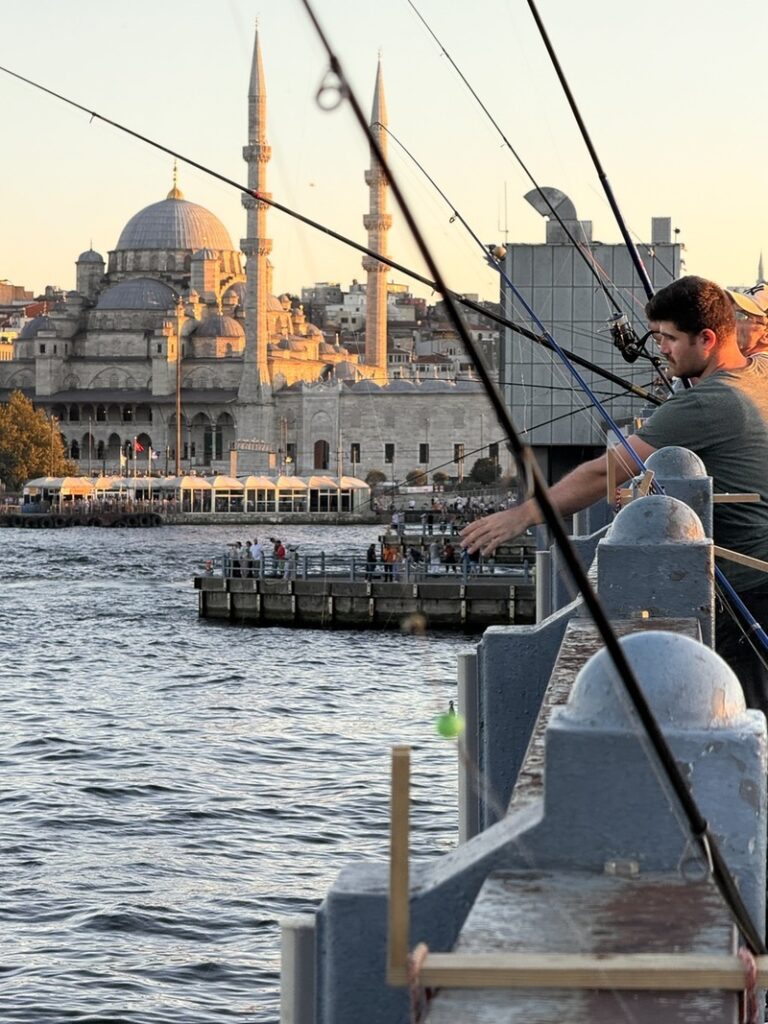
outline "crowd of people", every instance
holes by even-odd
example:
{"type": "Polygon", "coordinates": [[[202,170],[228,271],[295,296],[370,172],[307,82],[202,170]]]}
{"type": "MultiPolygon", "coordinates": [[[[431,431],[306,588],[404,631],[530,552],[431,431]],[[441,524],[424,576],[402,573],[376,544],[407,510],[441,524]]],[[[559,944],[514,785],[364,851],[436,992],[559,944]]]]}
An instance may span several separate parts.
{"type": "Polygon", "coordinates": [[[224,568],[224,575],[235,577],[260,577],[266,574],[286,578],[296,578],[297,547],[290,545],[286,548],[281,539],[270,537],[265,545],[254,536],[253,540],[236,541],[228,545],[224,568]]]}

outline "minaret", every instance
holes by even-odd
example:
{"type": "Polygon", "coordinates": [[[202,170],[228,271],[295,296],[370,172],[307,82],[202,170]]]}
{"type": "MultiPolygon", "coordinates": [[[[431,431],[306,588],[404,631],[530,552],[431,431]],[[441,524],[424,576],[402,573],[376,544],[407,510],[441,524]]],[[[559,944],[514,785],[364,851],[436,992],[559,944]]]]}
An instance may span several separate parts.
{"type": "MultiPolygon", "coordinates": [[[[366,255],[361,263],[367,272],[365,350],[365,363],[375,368],[374,378],[380,380],[387,378],[387,282],[388,266],[366,255]]],[[[391,227],[392,217],[387,212],[387,200],[388,182],[372,148],[371,151],[371,167],[365,174],[365,179],[370,191],[369,213],[362,219],[368,234],[368,248],[387,256],[387,233],[391,227]]],[[[388,122],[381,64],[379,59],[371,118],[372,131],[385,156],[387,149],[387,136],[385,128],[388,122]]]]}
{"type": "MultiPolygon", "coordinates": [[[[242,203],[247,211],[247,237],[239,243],[247,259],[246,268],[245,327],[246,338],[243,373],[238,396],[241,403],[264,398],[264,389],[270,384],[267,357],[267,292],[268,282],[267,259],[272,247],[272,241],[266,238],[266,217],[267,205],[250,196],[242,195],[242,203]]],[[[266,94],[263,65],[257,28],[255,34],[248,102],[248,143],[243,149],[243,157],[248,165],[248,188],[270,198],[266,190],[266,166],[271,156],[271,148],[266,142],[266,94]]]]}
{"type": "Polygon", "coordinates": [[[765,284],[763,254],[761,250],[760,254],[758,266],[758,277],[757,284],[765,284]]]}

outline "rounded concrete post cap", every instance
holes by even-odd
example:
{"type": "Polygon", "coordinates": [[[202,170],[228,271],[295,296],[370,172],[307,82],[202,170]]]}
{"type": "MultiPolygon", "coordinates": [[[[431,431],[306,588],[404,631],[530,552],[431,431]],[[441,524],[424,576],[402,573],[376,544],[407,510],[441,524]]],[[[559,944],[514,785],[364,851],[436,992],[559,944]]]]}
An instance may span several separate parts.
{"type": "Polygon", "coordinates": [[[679,544],[705,540],[705,532],[699,517],[686,503],[666,495],[650,495],[633,500],[618,513],[609,532],[602,543],[626,545],[659,544],[679,544]]]}
{"type": "MultiPolygon", "coordinates": [[[[725,661],[707,646],[681,634],[661,631],[641,631],[622,638],[620,644],[637,678],[644,696],[660,724],[686,729],[727,727],[741,718],[746,710],[742,689],[737,677],[725,661]]],[[[608,652],[603,648],[585,664],[576,677],[568,703],[562,713],[562,720],[597,729],[637,729],[640,723],[608,652]]]]}
{"type": "Polygon", "coordinates": [[[652,470],[661,479],[682,479],[706,477],[707,473],[704,463],[696,454],[688,449],[677,446],[667,446],[656,451],[646,459],[646,467],[652,470]]]}

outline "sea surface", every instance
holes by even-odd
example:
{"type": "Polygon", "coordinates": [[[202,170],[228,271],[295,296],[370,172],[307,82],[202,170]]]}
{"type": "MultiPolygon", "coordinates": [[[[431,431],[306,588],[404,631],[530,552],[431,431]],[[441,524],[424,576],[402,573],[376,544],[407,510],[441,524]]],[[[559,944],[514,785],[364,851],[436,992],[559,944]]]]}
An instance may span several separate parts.
{"type": "MultiPolygon", "coordinates": [[[[188,1024],[279,1020],[279,919],[316,908],[342,866],[354,860],[387,857],[390,746],[400,742],[413,745],[413,858],[434,857],[456,845],[456,745],[437,736],[433,721],[456,695],[456,656],[478,641],[458,636],[245,627],[199,620],[192,576],[228,542],[252,535],[253,528],[167,527],[158,529],[0,530],[0,929],[0,1022],[188,1024]]],[[[282,539],[304,551],[361,552],[378,536],[377,527],[282,527],[282,539]]]]}

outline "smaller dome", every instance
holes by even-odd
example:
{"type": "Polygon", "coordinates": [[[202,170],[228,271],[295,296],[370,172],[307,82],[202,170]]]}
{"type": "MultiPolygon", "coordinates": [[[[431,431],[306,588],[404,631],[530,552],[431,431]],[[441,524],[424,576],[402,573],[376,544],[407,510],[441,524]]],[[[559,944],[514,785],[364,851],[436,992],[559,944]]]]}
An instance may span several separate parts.
{"type": "Polygon", "coordinates": [[[285,312],[279,299],[273,295],[269,295],[267,299],[267,310],[270,312],[285,312]]]}
{"type": "Polygon", "coordinates": [[[217,314],[206,317],[195,330],[194,334],[195,338],[244,338],[245,334],[244,329],[238,321],[226,315],[217,314]]]}
{"type": "Polygon", "coordinates": [[[344,379],[353,381],[357,379],[359,375],[359,369],[354,363],[344,360],[332,365],[332,369],[337,379],[344,379]]]}
{"type": "Polygon", "coordinates": [[[362,379],[353,385],[352,390],[356,392],[369,393],[381,391],[381,387],[374,381],[370,379],[362,379]]]}
{"type": "Polygon", "coordinates": [[[54,330],[54,325],[50,318],[45,315],[41,315],[34,318],[25,325],[19,335],[19,340],[26,340],[36,337],[39,332],[54,330]]]}
{"type": "Polygon", "coordinates": [[[295,339],[286,338],[279,342],[279,348],[282,350],[286,350],[298,352],[307,352],[307,345],[295,339]]]}
{"type": "Polygon", "coordinates": [[[113,309],[117,310],[140,309],[152,309],[166,311],[175,305],[177,296],[173,289],[161,282],[150,278],[135,278],[118,283],[104,291],[97,302],[96,310],[113,309]]]}
{"type": "Polygon", "coordinates": [[[103,257],[97,252],[92,249],[90,249],[80,254],[77,260],[77,263],[104,263],[103,257]]]}
{"type": "Polygon", "coordinates": [[[436,378],[429,378],[421,382],[420,388],[422,391],[437,392],[446,392],[454,389],[454,385],[447,381],[440,380],[436,378]]]}
{"type": "Polygon", "coordinates": [[[336,354],[337,350],[336,347],[326,342],[321,342],[319,346],[319,353],[325,355],[336,354]]]}
{"type": "Polygon", "coordinates": [[[226,290],[223,296],[223,300],[226,304],[231,298],[235,298],[238,304],[242,306],[245,302],[246,292],[245,283],[236,283],[226,290]]]}
{"type": "Polygon", "coordinates": [[[191,259],[195,261],[218,260],[218,254],[213,250],[209,248],[205,248],[197,251],[192,255],[191,259]]]}
{"type": "Polygon", "coordinates": [[[387,391],[392,392],[408,392],[412,393],[415,389],[414,383],[405,379],[399,378],[391,381],[391,382],[387,387],[387,391]]]}

